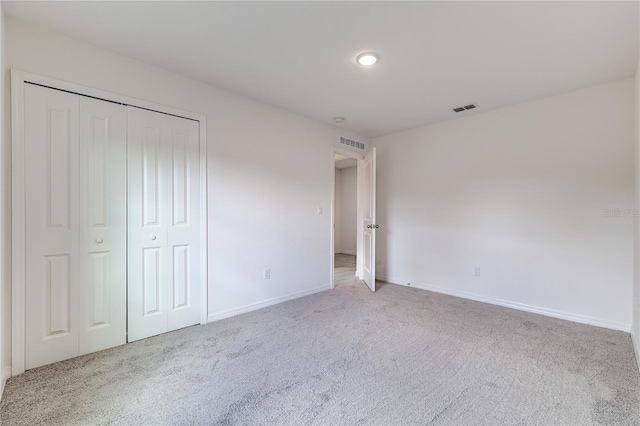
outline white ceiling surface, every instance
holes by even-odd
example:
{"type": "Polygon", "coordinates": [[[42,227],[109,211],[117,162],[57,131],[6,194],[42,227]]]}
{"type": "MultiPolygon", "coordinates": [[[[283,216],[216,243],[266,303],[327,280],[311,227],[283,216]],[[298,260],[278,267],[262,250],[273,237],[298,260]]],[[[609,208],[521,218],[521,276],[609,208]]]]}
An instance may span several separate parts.
{"type": "Polygon", "coordinates": [[[205,82],[330,124],[334,116],[346,117],[342,127],[373,137],[632,76],[638,60],[638,2],[12,2],[2,1],[8,15],[205,82]],[[372,49],[381,56],[377,66],[366,70],[355,63],[356,54],[372,49]],[[455,115],[449,109],[476,101],[481,108],[455,115]]]}

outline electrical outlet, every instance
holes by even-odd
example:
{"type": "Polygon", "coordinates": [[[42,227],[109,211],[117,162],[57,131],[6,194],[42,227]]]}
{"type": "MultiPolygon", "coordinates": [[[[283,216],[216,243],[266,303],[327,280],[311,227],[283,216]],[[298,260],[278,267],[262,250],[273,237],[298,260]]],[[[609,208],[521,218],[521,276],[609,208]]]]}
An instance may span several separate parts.
{"type": "Polygon", "coordinates": [[[270,268],[266,268],[268,269],[264,269],[263,277],[265,280],[270,279],[270,268]]]}
{"type": "Polygon", "coordinates": [[[475,267],[474,272],[474,276],[479,277],[481,275],[481,271],[480,267],[475,267]]]}

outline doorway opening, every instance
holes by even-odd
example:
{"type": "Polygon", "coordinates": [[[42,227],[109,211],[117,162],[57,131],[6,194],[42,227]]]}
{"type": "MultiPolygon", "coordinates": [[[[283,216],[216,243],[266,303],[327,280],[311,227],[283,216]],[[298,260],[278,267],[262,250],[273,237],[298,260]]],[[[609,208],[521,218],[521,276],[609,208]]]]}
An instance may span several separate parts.
{"type": "Polygon", "coordinates": [[[376,222],[376,150],[374,146],[366,155],[339,148],[333,147],[331,160],[332,182],[331,188],[332,196],[331,220],[330,277],[331,288],[341,285],[351,285],[355,283],[363,283],[374,293],[376,289],[375,279],[376,249],[376,229],[380,227],[376,222]],[[352,207],[355,200],[355,221],[352,207]],[[355,250],[353,246],[353,234],[355,234],[355,250]]]}
{"type": "Polygon", "coordinates": [[[334,287],[338,287],[352,285],[361,281],[356,273],[357,266],[358,244],[357,227],[358,211],[358,159],[349,156],[335,151],[334,156],[335,170],[333,211],[334,247],[334,266],[333,271],[334,287]]]}

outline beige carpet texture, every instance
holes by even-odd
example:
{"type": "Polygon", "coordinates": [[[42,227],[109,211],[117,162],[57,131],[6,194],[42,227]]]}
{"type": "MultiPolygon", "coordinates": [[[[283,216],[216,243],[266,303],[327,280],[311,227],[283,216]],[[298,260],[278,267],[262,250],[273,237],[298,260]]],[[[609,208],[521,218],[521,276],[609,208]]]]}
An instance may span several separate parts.
{"type": "Polygon", "coordinates": [[[0,405],[1,425],[157,424],[338,425],[640,425],[640,378],[629,334],[386,283],[373,294],[358,280],[345,281],[332,290],[205,325],[193,327],[40,368],[10,379],[0,405]]]}

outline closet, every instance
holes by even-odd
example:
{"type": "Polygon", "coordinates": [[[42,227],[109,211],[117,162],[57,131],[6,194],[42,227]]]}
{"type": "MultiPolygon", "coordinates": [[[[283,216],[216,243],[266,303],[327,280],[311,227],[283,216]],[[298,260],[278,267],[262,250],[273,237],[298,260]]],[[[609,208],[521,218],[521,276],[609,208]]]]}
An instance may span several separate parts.
{"type": "Polygon", "coordinates": [[[25,370],[199,323],[200,313],[201,258],[199,125],[197,121],[36,85],[24,83],[24,240],[25,370]]]}

